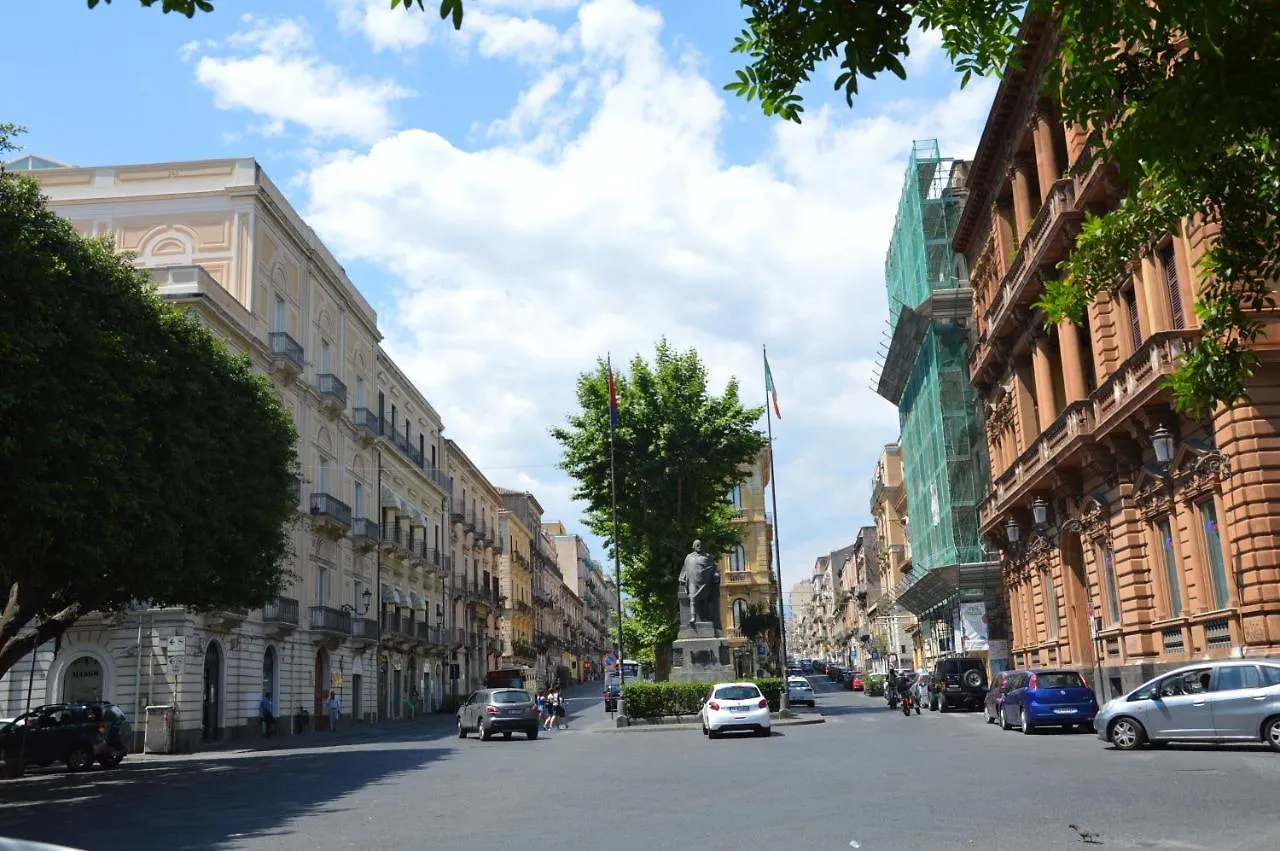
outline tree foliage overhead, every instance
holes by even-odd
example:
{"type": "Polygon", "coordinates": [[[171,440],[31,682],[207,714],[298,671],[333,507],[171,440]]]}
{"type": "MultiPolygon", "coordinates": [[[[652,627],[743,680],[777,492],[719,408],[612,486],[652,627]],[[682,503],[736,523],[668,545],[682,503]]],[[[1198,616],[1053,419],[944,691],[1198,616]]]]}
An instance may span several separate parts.
{"type": "Polygon", "coordinates": [[[618,546],[622,563],[622,589],[631,599],[626,638],[634,627],[655,650],[660,675],[666,671],[664,647],[675,639],[678,628],[677,580],[684,560],[696,538],[710,554],[725,553],[741,539],[731,522],[733,510],[727,499],[728,491],[751,475],[748,466],[766,444],[756,425],[764,409],[742,405],[736,380],[731,380],[719,396],[708,391],[707,372],[695,351],[678,352],[664,339],[657,346],[652,365],[637,355],[630,364],[630,375],[614,370],[621,419],[613,439],[616,456],[618,535],[614,540],[610,462],[609,400],[606,362],[578,378],[577,395],[581,410],[569,417],[568,425],[551,431],[564,450],[563,468],[576,482],[574,497],[588,505],[584,520],[591,532],[605,539],[610,550],[618,546]]]}
{"type": "Polygon", "coordinates": [[[293,491],[296,437],[292,421],[266,379],[252,374],[247,359],[232,356],[208,328],[162,301],[145,273],[114,253],[109,241],[79,237],[72,225],[49,210],[31,178],[0,175],[0,467],[6,474],[0,496],[0,676],[37,645],[59,636],[86,612],[120,610],[135,601],[208,610],[262,605],[280,593],[286,582],[287,526],[298,508],[293,491]]]}

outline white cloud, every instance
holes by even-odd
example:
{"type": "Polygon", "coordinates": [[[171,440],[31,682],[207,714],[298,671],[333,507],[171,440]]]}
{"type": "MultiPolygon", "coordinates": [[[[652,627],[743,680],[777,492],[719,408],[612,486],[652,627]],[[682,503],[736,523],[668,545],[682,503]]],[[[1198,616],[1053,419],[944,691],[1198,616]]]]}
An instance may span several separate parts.
{"type": "Polygon", "coordinates": [[[442,412],[449,432],[498,483],[530,487],[553,515],[577,523],[568,483],[554,467],[559,451],[546,432],[575,407],[574,378],[609,351],[616,361],[651,352],[658,337],[699,350],[717,384],[739,375],[747,402],[763,403],[761,343],[766,341],[785,419],[774,424],[786,587],[810,570],[815,556],[849,542],[866,520],[869,479],[880,448],[897,437],[896,411],[867,388],[885,319],[883,263],[912,139],[939,136],[947,153],[970,154],[994,88],[990,82],[885,117],[817,108],[802,126],[776,124],[764,155],[743,165],[726,162],[722,149],[730,127],[721,93],[693,56],[673,58],[659,44],[659,13],[626,0],[594,0],[581,6],[575,23],[559,34],[563,58],[532,78],[505,121],[495,124],[490,146],[464,150],[429,129],[409,129],[381,138],[366,151],[337,154],[310,171],[308,219],[339,254],[385,266],[399,281],[393,309],[381,318],[391,352],[442,412]]]}
{"type": "Polygon", "coordinates": [[[938,29],[925,31],[917,27],[912,29],[908,39],[910,52],[904,64],[908,73],[908,77],[917,76],[927,70],[935,58],[945,59],[945,54],[942,49],[942,32],[938,29]]]}
{"type": "Polygon", "coordinates": [[[345,33],[362,33],[376,51],[385,50],[403,51],[421,46],[431,40],[433,25],[443,25],[428,3],[425,11],[410,3],[408,9],[403,6],[392,9],[386,0],[332,0],[337,7],[339,27],[345,33]]]}
{"type": "MultiPolygon", "coordinates": [[[[369,143],[390,133],[395,124],[390,104],[411,94],[390,80],[377,81],[353,77],[341,68],[318,58],[305,22],[292,20],[269,21],[245,15],[246,28],[219,44],[205,45],[195,67],[196,79],[213,92],[216,105],[222,109],[246,109],[267,120],[262,130],[272,135],[282,132],[287,124],[299,125],[317,136],[327,138],[345,137],[369,143]]],[[[184,51],[193,56],[196,49],[189,45],[184,51]]]]}

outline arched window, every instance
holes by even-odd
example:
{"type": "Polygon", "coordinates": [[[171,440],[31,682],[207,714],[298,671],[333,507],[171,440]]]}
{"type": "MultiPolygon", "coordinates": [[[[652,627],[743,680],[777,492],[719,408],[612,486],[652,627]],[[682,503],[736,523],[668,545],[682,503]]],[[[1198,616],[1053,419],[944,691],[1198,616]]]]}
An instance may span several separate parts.
{"type": "Polygon", "coordinates": [[[743,621],[747,614],[747,600],[739,598],[733,601],[732,606],[733,624],[735,629],[741,629],[743,621]]]}
{"type": "Polygon", "coordinates": [[[742,509],[742,493],[740,485],[734,485],[729,492],[729,500],[732,506],[739,509],[742,509]]]}
{"type": "Polygon", "coordinates": [[[274,700],[276,669],[276,652],[274,647],[268,646],[264,654],[262,666],[262,694],[268,698],[274,700]]]}
{"type": "Polygon", "coordinates": [[[730,553],[730,572],[744,572],[746,569],[746,560],[744,547],[740,544],[734,546],[730,553]]]}

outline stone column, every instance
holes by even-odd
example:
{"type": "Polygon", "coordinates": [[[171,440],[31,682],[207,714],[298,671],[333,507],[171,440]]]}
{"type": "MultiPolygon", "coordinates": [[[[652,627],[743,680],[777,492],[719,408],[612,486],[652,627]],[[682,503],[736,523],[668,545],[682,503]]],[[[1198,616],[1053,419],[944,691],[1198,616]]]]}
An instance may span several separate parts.
{"type": "MultiPolygon", "coordinates": [[[[1039,432],[1042,432],[1052,425],[1057,414],[1048,338],[1040,337],[1035,342],[1033,353],[1033,369],[1035,393],[1038,409],[1038,418],[1039,432]]],[[[1027,440],[1027,445],[1031,443],[1032,438],[1027,440]]]]}
{"type": "Polygon", "coordinates": [[[1085,366],[1082,354],[1081,337],[1081,329],[1069,320],[1063,320],[1057,326],[1067,405],[1085,399],[1089,393],[1085,379],[1085,366]]]}
{"type": "Polygon", "coordinates": [[[1009,174],[1012,189],[1015,225],[1015,241],[1020,245],[1035,215],[1036,207],[1032,192],[1031,179],[1035,169],[1035,164],[1023,155],[1015,155],[1009,174]]]}
{"type": "Polygon", "coordinates": [[[1057,150],[1054,140],[1054,125],[1051,120],[1050,108],[1042,103],[1037,109],[1032,121],[1032,129],[1041,201],[1047,201],[1053,184],[1062,177],[1063,166],[1058,160],[1057,150]]]}

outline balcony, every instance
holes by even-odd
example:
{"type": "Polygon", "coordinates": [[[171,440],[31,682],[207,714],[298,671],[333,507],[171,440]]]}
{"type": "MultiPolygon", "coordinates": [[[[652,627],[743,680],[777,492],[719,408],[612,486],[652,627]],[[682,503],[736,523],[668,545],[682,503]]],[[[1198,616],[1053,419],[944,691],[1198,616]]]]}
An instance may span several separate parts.
{"type": "Polygon", "coordinates": [[[451,522],[460,524],[465,531],[470,531],[470,526],[467,513],[462,509],[450,503],[450,518],[451,522]]]}
{"type": "Polygon", "coordinates": [[[362,553],[368,553],[377,547],[379,539],[379,531],[377,522],[368,518],[358,517],[353,517],[351,528],[351,536],[355,549],[362,553]]]}
{"type": "Polygon", "coordinates": [[[510,655],[518,659],[534,660],[538,654],[536,650],[530,643],[521,641],[512,642],[510,655]]]}
{"type": "Polygon", "coordinates": [[[327,493],[310,494],[310,512],[313,522],[313,529],[332,538],[339,538],[351,527],[352,521],[351,509],[347,504],[327,493]]]}
{"type": "Polygon", "coordinates": [[[404,454],[410,462],[420,467],[423,467],[423,455],[419,448],[413,444],[412,439],[405,433],[398,431],[393,431],[388,434],[384,434],[392,444],[404,454]]]}
{"type": "Polygon", "coordinates": [[[435,466],[425,466],[424,471],[427,475],[428,479],[438,487],[446,494],[452,493],[452,479],[439,468],[435,466]]]}
{"type": "Polygon", "coordinates": [[[274,370],[289,378],[295,378],[304,370],[304,352],[302,346],[286,332],[280,331],[269,332],[269,348],[272,360],[272,366],[274,370]]]}
{"type": "Polygon", "coordinates": [[[415,555],[424,569],[444,572],[444,557],[441,551],[436,548],[426,546],[424,541],[419,551],[415,555]]]}
{"type": "Polygon", "coordinates": [[[357,440],[364,448],[368,448],[382,433],[382,420],[375,412],[363,407],[358,407],[352,410],[352,421],[356,431],[357,440]]]}
{"type": "Polygon", "coordinates": [[[312,632],[327,637],[337,637],[344,638],[352,635],[352,618],[350,613],[341,609],[324,606],[312,606],[310,612],[310,625],[312,632]]]}
{"type": "Polygon", "coordinates": [[[248,616],[249,610],[246,608],[233,607],[206,612],[205,616],[213,629],[230,630],[240,625],[248,616]]]}
{"type": "Polygon", "coordinates": [[[375,643],[379,637],[379,625],[377,620],[369,618],[353,616],[351,622],[351,635],[358,641],[363,644],[375,643]]]}
{"type": "Polygon", "coordinates": [[[347,403],[347,388],[345,384],[337,375],[330,373],[322,373],[317,376],[317,388],[320,394],[322,403],[331,415],[336,415],[346,409],[347,403]]]}
{"type": "Polygon", "coordinates": [[[295,599],[284,597],[280,597],[263,607],[263,622],[266,629],[277,633],[293,631],[299,624],[299,602],[295,599]]]}
{"type": "Polygon", "coordinates": [[[1069,405],[993,483],[991,491],[978,505],[980,527],[985,534],[998,533],[998,526],[1011,505],[1026,499],[1032,489],[1039,487],[1049,472],[1071,463],[1073,456],[1087,445],[1110,435],[1136,411],[1161,399],[1165,380],[1199,334],[1197,330],[1159,332],[1154,334],[1086,399],[1069,405]]]}
{"type": "Polygon", "coordinates": [[[725,579],[725,585],[737,585],[752,584],[752,574],[748,571],[731,571],[726,572],[725,579]]]}
{"type": "Polygon", "coordinates": [[[1054,183],[1047,198],[1038,211],[1001,281],[1000,287],[987,302],[983,312],[985,321],[983,335],[974,351],[970,374],[975,383],[995,365],[1003,351],[1000,341],[1012,339],[1024,331],[1034,303],[1040,294],[1040,273],[1043,268],[1054,269],[1069,253],[1082,214],[1075,210],[1075,182],[1068,177],[1054,183]]]}
{"type": "Polygon", "coordinates": [[[533,590],[533,597],[536,605],[542,608],[551,608],[554,604],[554,596],[550,590],[536,586],[533,590]]]}
{"type": "Polygon", "coordinates": [[[531,604],[524,600],[517,600],[515,604],[516,611],[522,614],[532,614],[533,608],[531,604]]]}
{"type": "Polygon", "coordinates": [[[379,546],[383,552],[389,555],[401,558],[409,558],[409,546],[404,528],[393,525],[388,525],[383,528],[379,546]]]}

